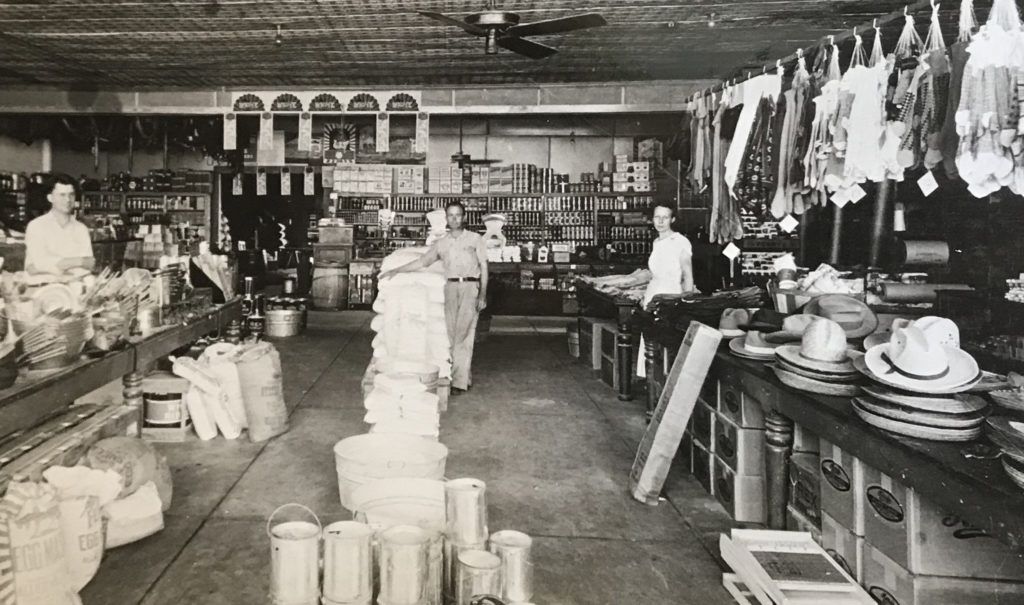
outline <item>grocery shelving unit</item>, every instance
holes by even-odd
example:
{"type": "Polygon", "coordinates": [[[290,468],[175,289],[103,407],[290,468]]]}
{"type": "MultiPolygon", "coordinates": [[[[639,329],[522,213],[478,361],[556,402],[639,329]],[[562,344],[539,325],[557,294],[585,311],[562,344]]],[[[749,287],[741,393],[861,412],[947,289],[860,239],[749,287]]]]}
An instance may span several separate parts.
{"type": "Polygon", "coordinates": [[[163,223],[168,224],[175,224],[186,221],[195,226],[203,227],[206,237],[209,238],[208,230],[211,193],[195,191],[164,191],[160,192],[138,191],[123,192],[119,191],[86,191],[82,193],[81,211],[84,216],[109,215],[120,215],[128,225],[163,223]]]}

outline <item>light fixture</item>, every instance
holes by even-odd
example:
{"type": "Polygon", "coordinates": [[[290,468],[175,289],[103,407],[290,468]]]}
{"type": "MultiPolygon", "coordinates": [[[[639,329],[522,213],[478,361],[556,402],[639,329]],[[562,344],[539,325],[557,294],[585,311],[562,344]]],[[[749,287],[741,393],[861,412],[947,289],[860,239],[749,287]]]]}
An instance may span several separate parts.
{"type": "Polygon", "coordinates": [[[713,12],[709,14],[707,24],[709,28],[712,28],[716,26],[716,13],[713,12]]]}
{"type": "Polygon", "coordinates": [[[279,47],[283,45],[283,41],[282,30],[281,25],[277,25],[277,33],[274,41],[276,46],[279,47]]]}

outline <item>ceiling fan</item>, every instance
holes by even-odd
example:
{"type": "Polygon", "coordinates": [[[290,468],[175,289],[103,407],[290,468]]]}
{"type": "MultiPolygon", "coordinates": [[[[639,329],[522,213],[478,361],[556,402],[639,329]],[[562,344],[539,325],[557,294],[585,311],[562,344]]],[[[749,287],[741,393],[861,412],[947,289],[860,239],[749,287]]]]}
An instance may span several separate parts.
{"type": "Polygon", "coordinates": [[[526,39],[527,36],[554,34],[606,25],[607,21],[600,14],[592,13],[521,24],[519,14],[494,9],[493,2],[489,1],[484,12],[467,15],[462,20],[436,12],[418,11],[421,15],[449,25],[457,26],[472,35],[485,38],[486,54],[497,54],[498,46],[533,59],[542,59],[559,52],[555,48],[526,39]]]}

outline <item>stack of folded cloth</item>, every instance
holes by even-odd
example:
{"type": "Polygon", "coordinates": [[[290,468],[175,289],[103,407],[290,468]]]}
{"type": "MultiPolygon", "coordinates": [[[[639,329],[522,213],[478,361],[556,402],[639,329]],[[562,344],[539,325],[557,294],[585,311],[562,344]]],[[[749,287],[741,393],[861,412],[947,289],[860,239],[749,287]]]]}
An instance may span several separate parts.
{"type": "Polygon", "coordinates": [[[980,397],[965,393],[978,385],[983,376],[973,356],[960,349],[959,331],[955,323],[946,318],[929,316],[915,320],[895,323],[887,343],[876,337],[867,339],[867,353],[854,361],[854,367],[874,383],[864,388],[864,395],[854,399],[854,411],[867,423],[891,432],[917,438],[942,441],[969,441],[980,435],[987,405],[980,397]]]}
{"type": "Polygon", "coordinates": [[[829,319],[810,315],[794,315],[785,319],[781,330],[765,335],[765,340],[774,343],[799,342],[800,344],[782,344],[774,350],[775,365],[771,368],[782,383],[794,388],[819,394],[839,396],[852,396],[860,393],[860,387],[856,384],[861,378],[854,366],[854,360],[860,357],[859,353],[848,348],[846,333],[841,325],[829,319]]]}
{"type": "Polygon", "coordinates": [[[437,439],[439,435],[440,412],[438,395],[428,391],[428,386],[413,376],[397,375],[382,373],[374,376],[374,387],[364,400],[364,405],[367,411],[363,421],[372,425],[370,432],[379,433],[397,433],[422,436],[437,439]]]}

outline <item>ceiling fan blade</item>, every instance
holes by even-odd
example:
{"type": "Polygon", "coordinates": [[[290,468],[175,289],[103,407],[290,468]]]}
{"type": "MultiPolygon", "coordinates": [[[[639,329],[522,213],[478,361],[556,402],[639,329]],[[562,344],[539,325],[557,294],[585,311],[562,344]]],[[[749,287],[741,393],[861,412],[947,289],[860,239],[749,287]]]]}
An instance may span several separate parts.
{"type": "Polygon", "coordinates": [[[593,13],[541,21],[512,26],[505,31],[508,35],[518,36],[546,35],[607,25],[607,21],[599,14],[593,13]]]}
{"type": "Polygon", "coordinates": [[[419,11],[420,16],[421,15],[448,25],[452,25],[460,28],[473,35],[482,36],[486,35],[487,31],[486,29],[440,13],[427,11],[419,11]]]}
{"type": "Polygon", "coordinates": [[[497,39],[497,44],[506,49],[528,57],[534,59],[542,59],[557,53],[557,49],[532,41],[517,37],[512,36],[497,39]]]}

